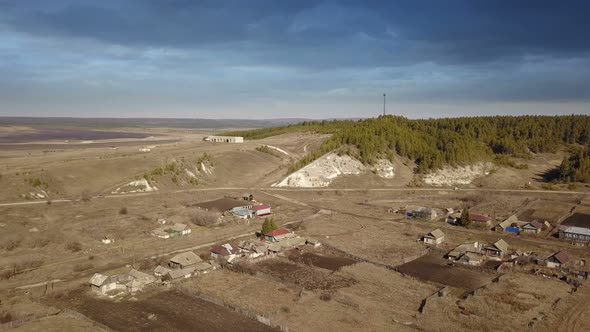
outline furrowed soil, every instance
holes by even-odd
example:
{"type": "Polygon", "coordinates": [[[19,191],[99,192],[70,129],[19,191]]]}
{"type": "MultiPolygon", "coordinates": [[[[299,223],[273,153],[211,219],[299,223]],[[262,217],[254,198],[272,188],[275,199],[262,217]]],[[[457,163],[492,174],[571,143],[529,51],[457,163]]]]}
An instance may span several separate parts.
{"type": "Polygon", "coordinates": [[[492,275],[482,272],[475,271],[456,266],[448,266],[448,261],[434,254],[429,254],[397,267],[398,271],[403,274],[415,277],[421,280],[433,282],[444,285],[469,290],[477,289],[489,283],[493,277],[492,275]]]}
{"type": "Polygon", "coordinates": [[[77,311],[91,319],[105,325],[114,330],[123,331],[242,331],[263,332],[275,330],[256,321],[248,319],[228,309],[206,301],[198,299],[177,291],[166,291],[139,295],[137,301],[131,300],[116,301],[98,298],[86,290],[80,289],[58,299],[49,300],[56,307],[67,308],[77,311]]]}
{"type": "Polygon", "coordinates": [[[314,266],[334,271],[338,270],[343,267],[356,263],[356,261],[346,257],[332,255],[328,255],[311,252],[303,252],[294,250],[289,253],[288,257],[290,261],[303,263],[307,265],[314,266]]]}

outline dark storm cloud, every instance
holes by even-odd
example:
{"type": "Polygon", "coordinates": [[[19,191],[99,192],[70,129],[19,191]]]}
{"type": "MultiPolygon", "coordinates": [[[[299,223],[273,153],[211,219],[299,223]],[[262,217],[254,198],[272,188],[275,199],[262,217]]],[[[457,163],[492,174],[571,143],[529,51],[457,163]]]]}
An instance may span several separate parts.
{"type": "Polygon", "coordinates": [[[465,100],[472,102],[507,101],[590,101],[590,42],[586,35],[590,28],[590,1],[503,0],[359,1],[195,0],[0,0],[0,76],[1,96],[16,106],[20,100],[50,98],[57,108],[61,100],[93,99],[100,104],[109,94],[140,106],[142,93],[165,104],[171,100],[185,100],[187,106],[225,93],[248,100],[272,97],[276,100],[292,98],[366,100],[385,91],[400,101],[426,102],[465,100]],[[65,99],[58,93],[61,89],[72,95],[65,99]],[[161,91],[160,97],[154,96],[154,91],[161,91]]]}
{"type": "Polygon", "coordinates": [[[56,1],[38,8],[36,1],[13,1],[5,3],[5,21],[14,29],[38,35],[88,38],[107,43],[152,47],[196,48],[214,44],[245,43],[245,48],[269,48],[267,60],[274,63],[301,64],[298,55],[311,66],[329,64],[372,66],[427,61],[439,63],[465,63],[494,61],[531,54],[562,56],[588,53],[590,46],[586,33],[590,28],[590,20],[585,16],[590,10],[590,4],[585,1],[483,1],[477,0],[455,1],[192,1],[185,0],[165,1],[56,1]]]}

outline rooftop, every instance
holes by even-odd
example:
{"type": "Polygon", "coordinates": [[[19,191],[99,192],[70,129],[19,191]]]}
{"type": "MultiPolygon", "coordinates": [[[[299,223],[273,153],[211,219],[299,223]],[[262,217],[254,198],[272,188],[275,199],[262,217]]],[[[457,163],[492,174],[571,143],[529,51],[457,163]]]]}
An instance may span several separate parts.
{"type": "Polygon", "coordinates": [[[487,222],[491,220],[492,219],[488,217],[483,215],[472,213],[469,214],[471,220],[477,222],[487,222]]]}
{"type": "Polygon", "coordinates": [[[267,236],[272,236],[272,237],[289,234],[290,232],[288,229],[284,228],[279,228],[266,233],[267,234],[263,234],[267,236]]]}
{"type": "Polygon", "coordinates": [[[249,205],[247,201],[228,198],[222,198],[220,199],[197,203],[194,205],[204,209],[217,211],[222,212],[230,210],[237,207],[243,207],[249,205]]]}
{"type": "Polygon", "coordinates": [[[177,255],[171,258],[170,261],[185,266],[193,265],[199,262],[202,262],[202,259],[192,251],[188,251],[177,255]]]}
{"type": "Polygon", "coordinates": [[[568,233],[572,233],[582,235],[590,236],[590,228],[571,226],[564,229],[563,228],[563,232],[568,233]]]}
{"type": "Polygon", "coordinates": [[[258,205],[252,206],[252,210],[257,211],[265,209],[270,208],[270,206],[262,204],[258,205]]]}
{"type": "Polygon", "coordinates": [[[561,250],[550,257],[554,257],[559,263],[564,264],[568,263],[571,259],[571,257],[569,253],[565,250],[561,250]]]}
{"type": "Polygon", "coordinates": [[[430,235],[436,239],[438,239],[444,237],[444,233],[439,229],[437,229],[433,231],[428,234],[430,235]]]}

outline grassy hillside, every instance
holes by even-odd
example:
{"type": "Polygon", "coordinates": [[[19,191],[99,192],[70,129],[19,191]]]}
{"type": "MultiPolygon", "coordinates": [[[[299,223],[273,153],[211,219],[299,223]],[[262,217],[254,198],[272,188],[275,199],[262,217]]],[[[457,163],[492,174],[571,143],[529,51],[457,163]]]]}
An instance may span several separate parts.
{"type": "Polygon", "coordinates": [[[416,161],[418,173],[448,165],[457,165],[498,158],[505,164],[507,157],[530,157],[531,153],[552,152],[567,144],[589,145],[590,141],[590,116],[505,116],[412,120],[397,116],[382,116],[378,118],[355,121],[313,121],[285,126],[244,131],[233,131],[225,134],[242,136],[248,139],[258,139],[291,132],[312,132],[332,135],[321,146],[290,166],[289,171],[291,172],[304,166],[326,153],[332,151],[349,154],[366,163],[371,163],[378,158],[392,158],[394,153],[416,161]]]}

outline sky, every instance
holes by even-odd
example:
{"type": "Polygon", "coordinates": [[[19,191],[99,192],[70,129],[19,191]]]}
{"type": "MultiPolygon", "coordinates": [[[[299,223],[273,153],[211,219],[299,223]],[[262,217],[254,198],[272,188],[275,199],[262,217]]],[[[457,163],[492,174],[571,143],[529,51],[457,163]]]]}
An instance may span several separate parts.
{"type": "Polygon", "coordinates": [[[500,0],[404,0],[377,1],[249,0],[233,1],[211,0],[0,0],[0,116],[134,117],[183,118],[336,118],[377,116],[383,111],[383,94],[387,94],[387,113],[417,118],[510,114],[590,114],[590,1],[500,0]]]}

